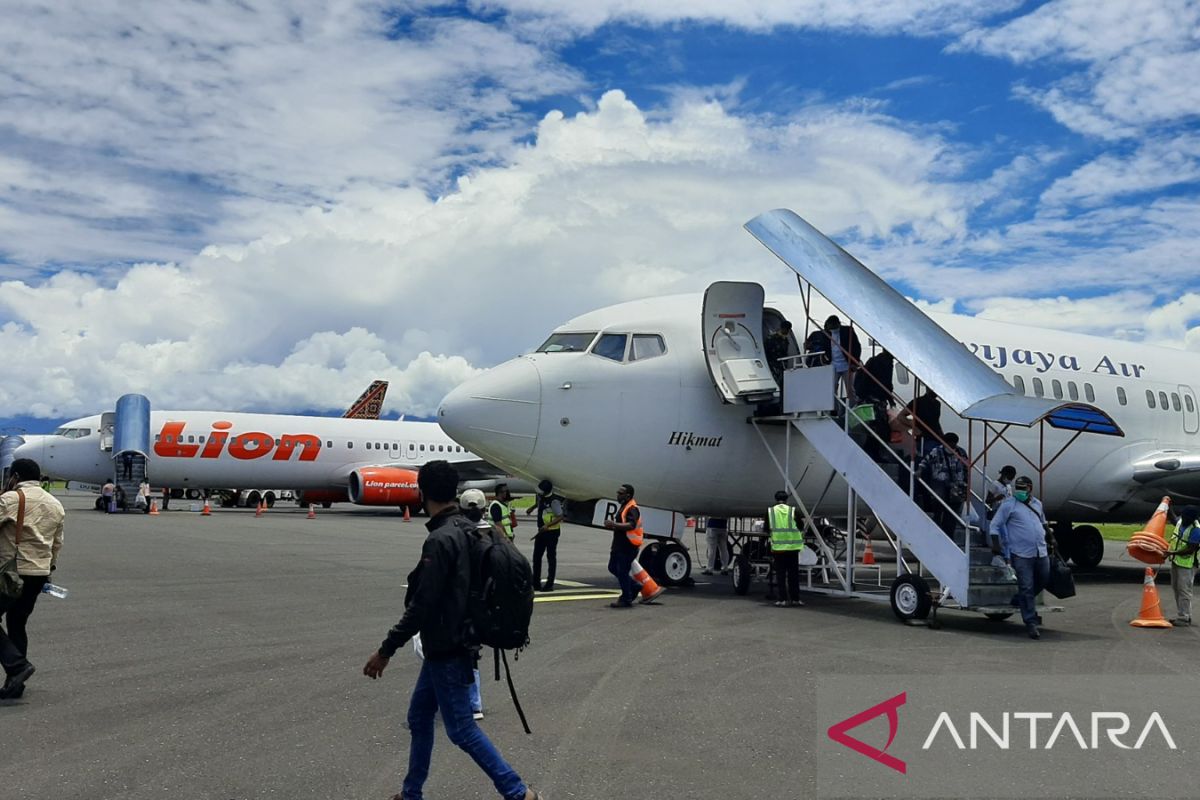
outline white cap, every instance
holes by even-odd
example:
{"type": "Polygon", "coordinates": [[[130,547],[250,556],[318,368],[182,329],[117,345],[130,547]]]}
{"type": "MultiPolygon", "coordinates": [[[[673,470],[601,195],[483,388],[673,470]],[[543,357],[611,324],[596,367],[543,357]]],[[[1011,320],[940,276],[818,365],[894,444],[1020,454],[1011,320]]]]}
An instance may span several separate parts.
{"type": "Polygon", "coordinates": [[[464,507],[473,507],[483,508],[486,504],[486,498],[483,492],[478,489],[468,489],[462,493],[460,500],[460,505],[464,507]]]}

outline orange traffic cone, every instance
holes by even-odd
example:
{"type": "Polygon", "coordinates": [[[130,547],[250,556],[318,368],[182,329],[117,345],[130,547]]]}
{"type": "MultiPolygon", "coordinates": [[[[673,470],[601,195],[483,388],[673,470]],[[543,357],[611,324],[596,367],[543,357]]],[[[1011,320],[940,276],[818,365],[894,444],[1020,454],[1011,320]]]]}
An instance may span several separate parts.
{"type": "Polygon", "coordinates": [[[211,515],[211,511],[209,502],[208,498],[205,498],[202,510],[202,516],[207,516],[211,515]]]}
{"type": "Polygon", "coordinates": [[[1131,626],[1149,628],[1169,628],[1173,627],[1162,615],[1159,597],[1155,582],[1155,570],[1147,566],[1145,573],[1141,608],[1136,619],[1130,622],[1131,626]]]}
{"type": "Polygon", "coordinates": [[[865,546],[862,563],[864,565],[876,565],[876,560],[873,551],[871,539],[868,535],[865,539],[865,546]]]}
{"type": "Polygon", "coordinates": [[[410,510],[408,505],[405,505],[404,508],[403,522],[411,522],[411,517],[410,510]]]}
{"type": "Polygon", "coordinates": [[[255,517],[261,517],[264,511],[264,505],[261,501],[257,507],[255,517]]]}
{"type": "Polygon", "coordinates": [[[657,584],[645,569],[644,569],[636,559],[633,562],[630,573],[634,580],[640,585],[640,603],[650,603],[665,591],[662,587],[657,584]]]}
{"type": "Polygon", "coordinates": [[[314,505],[310,503],[308,513],[306,519],[316,519],[315,507],[314,505]]]}
{"type": "Polygon", "coordinates": [[[1165,536],[1168,512],[1171,502],[1169,497],[1164,497],[1144,530],[1135,534],[1131,537],[1127,546],[1127,553],[1135,559],[1151,565],[1161,565],[1165,559],[1168,546],[1165,536]]]}
{"type": "Polygon", "coordinates": [[[148,514],[152,516],[156,515],[160,515],[157,505],[156,501],[152,499],[150,509],[148,514]]]}

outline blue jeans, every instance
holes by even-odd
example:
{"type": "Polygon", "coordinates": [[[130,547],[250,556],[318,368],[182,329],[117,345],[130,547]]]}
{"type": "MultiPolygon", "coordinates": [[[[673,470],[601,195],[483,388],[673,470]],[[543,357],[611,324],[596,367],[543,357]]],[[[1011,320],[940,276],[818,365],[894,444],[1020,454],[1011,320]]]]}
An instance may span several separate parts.
{"type": "Polygon", "coordinates": [[[407,719],[412,738],[410,749],[408,772],[404,779],[402,797],[406,800],[422,800],[424,784],[428,777],[434,742],[434,715],[440,709],[448,738],[467,753],[492,780],[499,794],[507,800],[523,800],[528,788],[513,769],[505,761],[473,719],[470,695],[474,683],[473,666],[469,659],[464,658],[445,661],[425,660],[412,694],[407,719]]]}
{"type": "Polygon", "coordinates": [[[478,669],[473,669],[473,683],[470,690],[470,704],[473,712],[482,712],[481,688],[480,683],[480,674],[478,669]]]}
{"type": "Polygon", "coordinates": [[[1035,624],[1037,614],[1035,604],[1036,595],[1042,591],[1049,579],[1050,563],[1048,556],[1022,557],[1013,555],[1010,560],[1017,577],[1018,589],[1015,599],[1026,625],[1035,624]]]}
{"type": "Polygon", "coordinates": [[[637,596],[638,589],[631,575],[632,564],[636,557],[637,553],[631,550],[615,551],[611,553],[608,571],[617,578],[621,591],[620,601],[632,603],[637,596]]]}

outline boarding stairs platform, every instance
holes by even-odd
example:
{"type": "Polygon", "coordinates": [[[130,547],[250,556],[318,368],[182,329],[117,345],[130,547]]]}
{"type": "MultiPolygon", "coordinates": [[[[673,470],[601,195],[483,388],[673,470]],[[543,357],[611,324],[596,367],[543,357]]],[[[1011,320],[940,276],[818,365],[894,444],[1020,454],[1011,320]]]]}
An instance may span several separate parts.
{"type": "Polygon", "coordinates": [[[114,482],[122,491],[126,500],[125,510],[130,511],[135,510],[135,500],[142,481],[147,477],[147,458],[139,452],[129,451],[130,460],[128,475],[125,470],[124,454],[119,455],[114,459],[115,469],[114,482]]]}

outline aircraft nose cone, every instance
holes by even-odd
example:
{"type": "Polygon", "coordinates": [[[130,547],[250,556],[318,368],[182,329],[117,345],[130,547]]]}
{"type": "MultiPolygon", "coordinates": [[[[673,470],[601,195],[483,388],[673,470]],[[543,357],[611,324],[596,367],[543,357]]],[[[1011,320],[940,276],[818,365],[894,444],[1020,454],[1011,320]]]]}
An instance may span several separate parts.
{"type": "Polygon", "coordinates": [[[527,464],[532,456],[538,433],[541,404],[541,380],[536,365],[529,358],[519,358],[500,365],[456,388],[444,398],[438,412],[438,421],[446,433],[469,450],[495,464],[511,470],[519,470],[527,464]]]}

